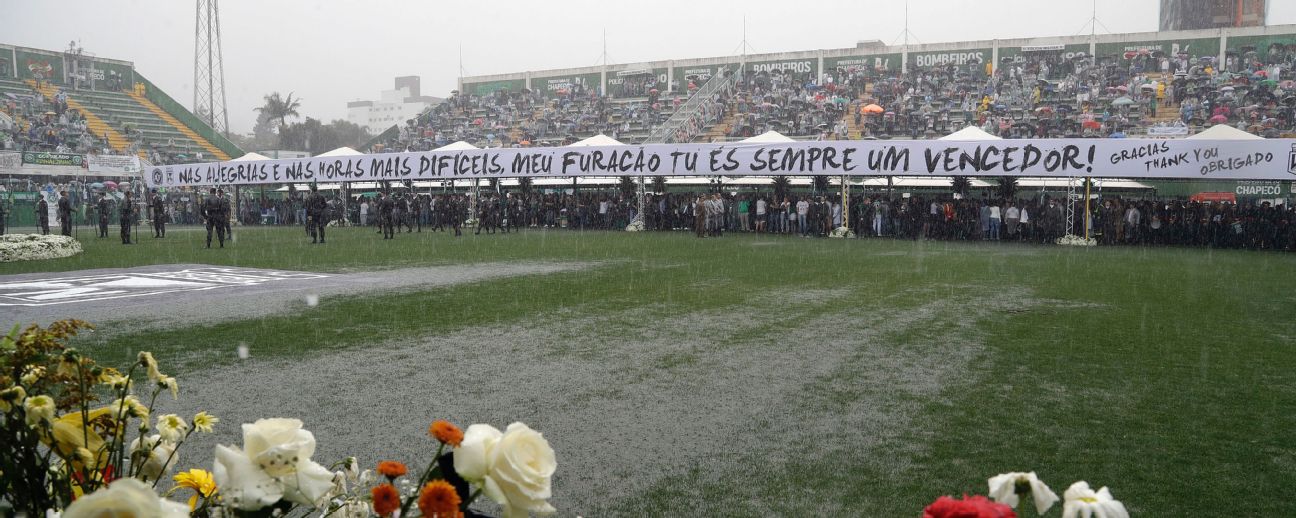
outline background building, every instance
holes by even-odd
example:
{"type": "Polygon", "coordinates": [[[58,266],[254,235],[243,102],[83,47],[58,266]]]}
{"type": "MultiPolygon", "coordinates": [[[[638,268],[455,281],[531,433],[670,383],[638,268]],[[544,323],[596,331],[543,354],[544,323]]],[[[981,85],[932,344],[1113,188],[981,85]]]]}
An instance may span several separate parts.
{"type": "Polygon", "coordinates": [[[349,121],[362,127],[371,133],[376,133],[396,124],[403,124],[406,120],[414,118],[424,110],[441,102],[441,98],[421,95],[420,76],[402,76],[394,79],[394,89],[381,92],[379,101],[352,101],[347,103],[349,121]]]}
{"type": "Polygon", "coordinates": [[[1160,17],[1160,30],[1188,30],[1233,27],[1252,27],[1264,25],[1266,12],[1266,0],[1161,0],[1160,17]]]}

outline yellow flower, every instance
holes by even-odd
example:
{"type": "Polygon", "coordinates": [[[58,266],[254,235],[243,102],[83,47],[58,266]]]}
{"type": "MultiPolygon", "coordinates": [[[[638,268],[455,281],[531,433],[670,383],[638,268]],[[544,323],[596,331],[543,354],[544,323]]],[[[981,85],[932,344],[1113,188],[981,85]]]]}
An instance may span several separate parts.
{"type": "Polygon", "coordinates": [[[218,417],[209,414],[205,411],[201,411],[193,417],[193,426],[198,431],[206,433],[213,433],[213,425],[220,421],[218,417]]]}
{"type": "Polygon", "coordinates": [[[123,390],[128,388],[130,384],[130,379],[115,369],[111,368],[107,368],[100,375],[99,381],[115,390],[123,390]]]}
{"type": "Polygon", "coordinates": [[[16,406],[21,405],[26,397],[26,393],[22,386],[13,386],[0,392],[0,412],[8,413],[16,406]]]}
{"type": "Polygon", "coordinates": [[[43,421],[49,422],[53,419],[55,408],[54,400],[50,396],[44,395],[38,395],[24,400],[23,404],[26,415],[26,421],[28,425],[34,427],[43,421]]]}
{"type": "Polygon", "coordinates": [[[184,434],[188,430],[188,426],[183,419],[174,414],[166,414],[157,416],[156,427],[163,440],[171,442],[177,442],[184,434]]]}
{"type": "Polygon", "coordinates": [[[216,492],[217,488],[212,473],[202,469],[195,469],[197,468],[176,474],[172,477],[176,484],[168,494],[182,488],[194,489],[195,493],[188,501],[189,507],[191,511],[197,507],[197,503],[200,496],[205,499],[210,497],[216,492]]]}

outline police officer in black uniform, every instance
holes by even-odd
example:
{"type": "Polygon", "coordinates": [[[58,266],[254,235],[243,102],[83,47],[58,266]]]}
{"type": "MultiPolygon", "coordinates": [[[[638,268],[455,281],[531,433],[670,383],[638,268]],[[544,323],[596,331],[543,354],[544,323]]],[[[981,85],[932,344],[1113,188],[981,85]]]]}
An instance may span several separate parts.
{"type": "Polygon", "coordinates": [[[65,236],[72,236],[72,210],[71,203],[66,190],[60,191],[60,196],[57,202],[58,210],[58,215],[61,227],[61,234],[65,236]]]}
{"type": "Polygon", "coordinates": [[[308,232],[312,238],[312,243],[325,243],[325,227],[327,223],[327,202],[324,197],[319,193],[315,184],[310,184],[310,194],[307,199],[306,204],[307,228],[308,232]]]}
{"type": "Polygon", "coordinates": [[[38,222],[38,227],[42,235],[49,235],[49,224],[48,203],[45,196],[41,195],[35,209],[38,222]]]}
{"type": "Polygon", "coordinates": [[[97,201],[96,208],[98,218],[99,232],[98,238],[106,238],[108,234],[109,219],[111,211],[111,202],[107,197],[105,191],[99,191],[99,200],[97,201]]]}
{"type": "Polygon", "coordinates": [[[228,194],[223,189],[217,188],[217,198],[220,203],[221,217],[220,222],[224,229],[225,239],[232,241],[233,237],[231,220],[232,210],[232,202],[228,194]]]}
{"type": "Polygon", "coordinates": [[[385,193],[380,193],[379,205],[380,225],[385,239],[394,239],[394,227],[395,223],[394,218],[395,202],[385,193]]]}
{"type": "Polygon", "coordinates": [[[132,244],[131,237],[131,227],[133,224],[134,208],[131,193],[127,191],[118,211],[119,213],[120,234],[123,244],[132,244]]]}
{"type": "Polygon", "coordinates": [[[201,207],[201,213],[204,219],[206,227],[206,248],[210,248],[213,229],[217,231],[220,247],[223,248],[225,236],[225,229],[224,224],[220,222],[221,212],[221,201],[218,197],[216,188],[211,188],[207,197],[203,199],[201,207]]]}
{"type": "Polygon", "coordinates": [[[152,191],[152,197],[150,201],[155,238],[165,238],[166,224],[165,200],[155,187],[152,191]]]}

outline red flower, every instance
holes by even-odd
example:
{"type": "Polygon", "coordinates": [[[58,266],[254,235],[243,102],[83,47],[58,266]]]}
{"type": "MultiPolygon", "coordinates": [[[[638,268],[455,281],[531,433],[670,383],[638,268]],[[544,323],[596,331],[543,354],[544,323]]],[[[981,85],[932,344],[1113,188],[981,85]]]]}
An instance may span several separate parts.
{"type": "Polygon", "coordinates": [[[400,508],[401,502],[399,493],[395,487],[389,484],[383,484],[375,487],[371,490],[372,506],[376,514],[380,516],[388,516],[400,508]]]}
{"type": "Polygon", "coordinates": [[[407,473],[407,468],[403,463],[396,461],[380,461],[377,466],[377,471],[383,475],[390,479],[394,479],[404,475],[407,473]]]}
{"type": "Polygon", "coordinates": [[[970,496],[964,495],[964,500],[957,500],[947,496],[940,497],[924,510],[923,518],[1016,518],[1015,512],[1007,505],[994,502],[981,495],[970,496]]]}

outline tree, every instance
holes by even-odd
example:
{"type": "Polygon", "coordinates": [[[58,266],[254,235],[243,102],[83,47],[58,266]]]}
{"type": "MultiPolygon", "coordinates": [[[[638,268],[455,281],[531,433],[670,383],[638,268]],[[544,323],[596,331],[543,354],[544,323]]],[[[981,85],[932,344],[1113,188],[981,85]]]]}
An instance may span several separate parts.
{"type": "Polygon", "coordinates": [[[813,177],[813,189],[815,194],[817,195],[825,193],[828,191],[829,182],[827,177],[821,175],[813,177]]]}
{"type": "Polygon", "coordinates": [[[279,145],[286,149],[294,149],[307,151],[313,154],[318,154],[342,147],[358,147],[370,138],[369,134],[356,124],[343,120],[336,120],[326,125],[319,120],[307,116],[304,122],[291,124],[282,128],[279,135],[279,145]]]}
{"type": "Polygon", "coordinates": [[[971,186],[969,178],[964,176],[955,176],[952,183],[952,191],[960,196],[965,196],[970,188],[971,186]]]}
{"type": "Polygon", "coordinates": [[[1003,176],[998,179],[998,194],[1001,199],[1006,200],[1014,200],[1018,186],[1016,177],[1008,176],[1003,176]]]}
{"type": "Polygon", "coordinates": [[[301,99],[293,97],[293,92],[290,92],[286,98],[282,98],[277,91],[263,97],[265,104],[261,107],[253,109],[265,117],[267,121],[278,121],[280,130],[286,125],[286,118],[299,116],[297,110],[301,105],[301,99]]]}
{"type": "Polygon", "coordinates": [[[661,176],[655,176],[652,181],[652,188],[656,193],[663,194],[666,192],[666,182],[665,177],[661,176]]]}
{"type": "Polygon", "coordinates": [[[786,197],[790,190],[790,180],[785,176],[776,176],[773,180],[772,184],[776,199],[781,199],[786,197]]]}
{"type": "Polygon", "coordinates": [[[619,187],[623,197],[630,197],[635,195],[637,184],[631,176],[620,176],[619,187]]]}
{"type": "Polygon", "coordinates": [[[533,182],[531,177],[520,177],[518,180],[519,189],[521,193],[529,195],[532,191],[533,182]]]}

